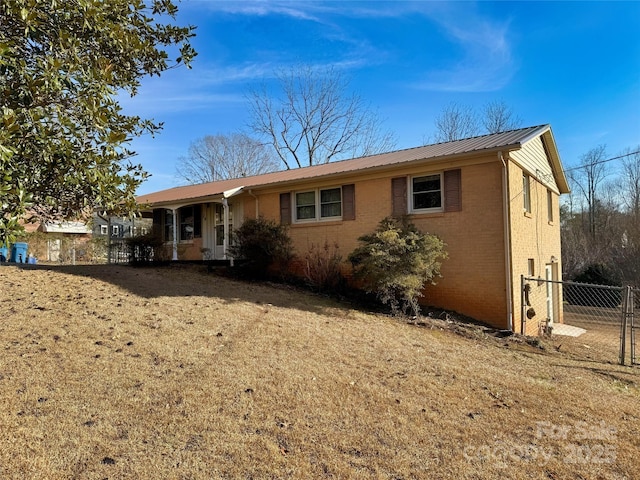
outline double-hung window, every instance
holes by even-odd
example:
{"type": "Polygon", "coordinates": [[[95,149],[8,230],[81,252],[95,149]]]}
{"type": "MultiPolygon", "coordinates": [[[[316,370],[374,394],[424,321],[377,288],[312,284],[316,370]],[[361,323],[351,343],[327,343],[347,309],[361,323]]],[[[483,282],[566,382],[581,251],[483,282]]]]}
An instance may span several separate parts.
{"type": "Polygon", "coordinates": [[[326,220],[337,219],[341,219],[342,213],[342,196],[341,187],[336,188],[320,189],[295,193],[294,199],[295,203],[295,221],[300,222],[326,220]]]}
{"type": "Polygon", "coordinates": [[[418,213],[423,212],[438,211],[442,211],[443,202],[442,193],[442,175],[438,173],[430,175],[412,177],[411,182],[411,210],[418,213]]]}
{"type": "Polygon", "coordinates": [[[307,192],[300,192],[295,194],[296,208],[296,221],[312,220],[317,220],[316,209],[316,191],[309,191],[307,192]]]}
{"type": "Polygon", "coordinates": [[[201,209],[200,205],[194,205],[190,206],[179,208],[179,241],[191,241],[195,238],[201,237],[201,209]]]}

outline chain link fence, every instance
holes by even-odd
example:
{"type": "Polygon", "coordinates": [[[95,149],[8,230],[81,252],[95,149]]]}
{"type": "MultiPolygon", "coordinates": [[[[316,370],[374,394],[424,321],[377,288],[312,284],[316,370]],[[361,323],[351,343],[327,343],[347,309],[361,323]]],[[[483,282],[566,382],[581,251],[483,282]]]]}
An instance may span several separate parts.
{"type": "Polygon", "coordinates": [[[640,291],[634,288],[587,284],[565,281],[555,281],[531,277],[522,277],[522,333],[572,337],[577,339],[586,356],[595,360],[616,361],[621,364],[640,364],[640,356],[636,348],[636,339],[639,326],[634,321],[634,313],[640,311],[640,291]]]}

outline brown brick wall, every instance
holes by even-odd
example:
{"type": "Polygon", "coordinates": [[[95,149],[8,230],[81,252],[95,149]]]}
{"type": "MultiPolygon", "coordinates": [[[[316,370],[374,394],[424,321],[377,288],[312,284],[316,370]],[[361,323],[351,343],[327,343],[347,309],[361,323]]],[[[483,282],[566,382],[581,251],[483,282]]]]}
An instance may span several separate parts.
{"type": "MultiPolygon", "coordinates": [[[[443,262],[442,275],[435,286],[428,286],[422,300],[424,304],[453,310],[504,329],[508,321],[504,241],[502,164],[495,155],[484,158],[477,158],[439,166],[399,168],[390,173],[373,172],[366,175],[348,176],[339,181],[317,181],[304,184],[304,189],[335,187],[348,184],[355,184],[355,220],[348,220],[293,224],[288,228],[297,254],[301,259],[313,245],[337,244],[344,261],[344,272],[351,273],[346,256],[358,246],[357,238],[374,230],[381,219],[392,214],[392,178],[436,173],[460,166],[461,172],[462,207],[460,211],[412,215],[411,219],[421,231],[438,235],[447,245],[448,259],[443,262]]],[[[522,314],[521,301],[521,275],[528,275],[528,259],[534,259],[535,276],[545,277],[545,265],[552,265],[555,279],[559,279],[561,268],[558,194],[553,194],[553,221],[548,221],[547,188],[535,178],[535,172],[531,172],[531,214],[524,213],[523,205],[522,168],[507,159],[510,203],[511,268],[513,328],[520,332],[522,314]]],[[[253,218],[257,215],[280,222],[280,193],[296,191],[295,187],[256,191],[237,196],[234,202],[243,202],[244,218],[253,218]]],[[[526,333],[535,334],[547,315],[545,284],[532,282],[535,316],[526,323],[526,333]]],[[[192,244],[179,244],[180,259],[202,259],[201,239],[196,239],[192,244]]],[[[557,286],[552,294],[556,322],[562,322],[561,289],[557,286]]]]}
{"type": "MultiPolygon", "coordinates": [[[[442,278],[437,279],[437,285],[428,287],[423,303],[460,312],[499,327],[506,327],[505,265],[503,223],[501,165],[494,156],[480,162],[462,167],[462,211],[455,212],[413,215],[411,220],[423,231],[438,235],[447,245],[448,259],[443,262],[442,278]]],[[[363,178],[352,177],[338,184],[355,183],[356,220],[294,224],[290,226],[290,234],[297,254],[303,257],[312,244],[337,243],[344,260],[357,245],[357,238],[374,230],[381,219],[391,214],[391,178],[406,175],[435,173],[453,167],[447,166],[441,170],[411,169],[396,169],[392,175],[363,178]]],[[[260,216],[279,221],[279,190],[258,195],[260,216]]],[[[244,210],[246,219],[255,216],[255,198],[247,198],[244,210]]],[[[333,183],[316,186],[323,187],[338,186],[333,183]]]]}
{"type": "MultiPolygon", "coordinates": [[[[514,293],[513,304],[515,329],[519,332],[522,315],[521,306],[521,275],[528,275],[528,259],[534,259],[534,276],[545,278],[545,265],[552,265],[555,280],[559,279],[561,268],[559,212],[559,196],[553,192],[553,222],[548,221],[547,188],[535,178],[535,172],[530,172],[531,214],[524,213],[522,169],[513,162],[509,162],[509,179],[511,202],[511,226],[513,287],[514,293]],[[556,261],[552,263],[552,255],[556,261]]],[[[547,318],[546,291],[546,283],[530,282],[532,290],[531,297],[536,316],[526,322],[526,334],[537,334],[539,326],[547,318]]],[[[562,313],[561,288],[554,285],[553,300],[556,322],[562,322],[562,313]]]]}

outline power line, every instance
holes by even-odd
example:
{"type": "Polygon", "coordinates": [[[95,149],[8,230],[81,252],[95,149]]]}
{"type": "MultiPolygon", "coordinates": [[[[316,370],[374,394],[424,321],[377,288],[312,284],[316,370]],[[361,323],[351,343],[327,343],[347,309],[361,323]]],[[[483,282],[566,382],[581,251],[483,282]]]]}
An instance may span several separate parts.
{"type": "Polygon", "coordinates": [[[640,153],[640,149],[636,151],[632,152],[614,157],[602,160],[599,160],[591,163],[570,168],[563,170],[566,172],[579,169],[590,166],[598,165],[599,164],[608,162],[626,157],[640,153]]]}

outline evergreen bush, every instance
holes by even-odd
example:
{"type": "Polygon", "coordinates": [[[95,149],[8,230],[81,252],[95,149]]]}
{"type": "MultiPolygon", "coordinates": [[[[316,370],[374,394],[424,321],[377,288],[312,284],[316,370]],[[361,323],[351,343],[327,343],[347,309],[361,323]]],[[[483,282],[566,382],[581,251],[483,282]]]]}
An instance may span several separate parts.
{"type": "Polygon", "coordinates": [[[413,315],[419,315],[420,310],[418,300],[423,294],[424,287],[428,282],[435,285],[434,278],[440,275],[441,261],[447,258],[444,243],[437,236],[420,232],[406,217],[399,218],[387,217],[380,222],[375,232],[359,237],[360,245],[348,257],[354,268],[354,276],[368,293],[375,293],[381,302],[390,306],[394,315],[401,312],[405,314],[410,309],[413,315]]]}

